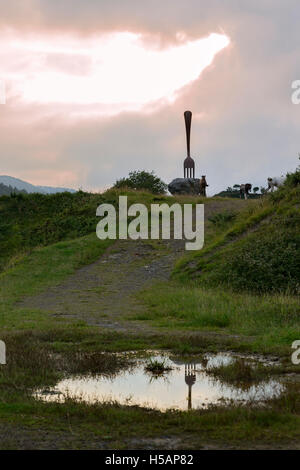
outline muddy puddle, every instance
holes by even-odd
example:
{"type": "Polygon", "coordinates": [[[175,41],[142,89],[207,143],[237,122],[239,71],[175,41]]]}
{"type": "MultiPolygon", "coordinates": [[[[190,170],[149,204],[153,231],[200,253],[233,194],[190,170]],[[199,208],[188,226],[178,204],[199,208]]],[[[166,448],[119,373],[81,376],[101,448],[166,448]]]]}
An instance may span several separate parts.
{"type": "MultiPolygon", "coordinates": [[[[269,378],[264,379],[257,383],[241,382],[233,384],[211,373],[212,369],[221,365],[228,365],[239,358],[254,367],[255,363],[253,358],[226,353],[205,355],[193,362],[185,362],[155,351],[151,356],[135,359],[134,364],[118,374],[110,376],[104,375],[75,375],[67,377],[57,383],[55,387],[38,391],[34,393],[35,398],[47,401],[63,401],[68,397],[89,402],[117,402],[121,404],[146,406],[163,411],[170,409],[185,410],[189,409],[206,408],[211,405],[229,402],[237,402],[241,403],[258,402],[279,396],[284,390],[284,386],[279,379],[269,378]],[[152,372],[146,369],[149,367],[153,369],[154,364],[163,365],[168,370],[152,372]]],[[[271,363],[265,361],[264,366],[269,367],[271,363]]]]}

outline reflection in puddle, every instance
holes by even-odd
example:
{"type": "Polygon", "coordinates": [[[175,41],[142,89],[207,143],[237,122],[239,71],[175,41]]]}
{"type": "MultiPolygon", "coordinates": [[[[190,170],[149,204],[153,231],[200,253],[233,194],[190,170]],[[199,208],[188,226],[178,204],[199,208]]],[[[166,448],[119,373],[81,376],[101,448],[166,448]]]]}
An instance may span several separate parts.
{"type": "Polygon", "coordinates": [[[55,388],[39,391],[35,394],[36,398],[48,401],[64,401],[66,396],[92,402],[101,401],[105,402],[114,401],[121,404],[146,406],[164,411],[171,408],[181,410],[201,408],[205,408],[209,405],[216,404],[230,400],[237,402],[256,402],[278,396],[283,392],[284,388],[280,382],[273,379],[253,385],[235,386],[227,384],[207,373],[208,368],[224,364],[228,364],[235,358],[229,354],[206,355],[205,359],[199,358],[199,362],[187,363],[169,359],[164,355],[158,353],[151,356],[151,360],[163,361],[173,368],[165,374],[156,376],[145,372],[145,365],[150,359],[138,359],[135,365],[113,377],[109,377],[101,375],[72,376],[60,381],[55,388]]]}

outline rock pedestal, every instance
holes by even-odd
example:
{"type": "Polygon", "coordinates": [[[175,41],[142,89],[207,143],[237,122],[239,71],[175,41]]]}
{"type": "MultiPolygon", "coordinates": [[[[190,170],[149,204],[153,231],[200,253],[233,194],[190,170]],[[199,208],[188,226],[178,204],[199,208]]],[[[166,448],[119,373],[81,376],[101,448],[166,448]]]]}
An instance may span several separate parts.
{"type": "Polygon", "coordinates": [[[194,178],[176,178],[168,185],[168,189],[171,194],[174,195],[178,194],[179,195],[185,195],[183,194],[192,195],[199,195],[200,193],[200,179],[194,178]]]}

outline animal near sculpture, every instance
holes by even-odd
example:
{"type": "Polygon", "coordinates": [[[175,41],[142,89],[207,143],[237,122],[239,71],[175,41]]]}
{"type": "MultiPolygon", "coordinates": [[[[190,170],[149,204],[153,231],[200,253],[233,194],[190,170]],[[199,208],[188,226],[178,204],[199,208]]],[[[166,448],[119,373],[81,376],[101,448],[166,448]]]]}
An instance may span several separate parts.
{"type": "Polygon", "coordinates": [[[245,184],[241,184],[240,187],[240,198],[248,199],[250,191],[251,191],[252,187],[253,186],[249,183],[245,184]]]}
{"type": "Polygon", "coordinates": [[[200,182],[200,195],[204,197],[206,197],[206,187],[210,186],[207,184],[206,177],[205,175],[202,175],[200,182]]]}

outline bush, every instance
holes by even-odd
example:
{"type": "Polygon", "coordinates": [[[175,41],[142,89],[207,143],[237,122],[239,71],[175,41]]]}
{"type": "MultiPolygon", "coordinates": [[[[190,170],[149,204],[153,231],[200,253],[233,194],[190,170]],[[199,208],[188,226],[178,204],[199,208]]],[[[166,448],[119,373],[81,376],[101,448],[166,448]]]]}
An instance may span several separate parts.
{"type": "Polygon", "coordinates": [[[237,291],[243,290],[258,293],[276,293],[300,294],[300,214],[299,210],[300,192],[300,168],[293,173],[288,175],[285,184],[277,190],[263,198],[259,203],[247,208],[234,219],[232,227],[227,228],[230,223],[230,215],[227,221],[223,214],[217,214],[209,219],[217,228],[223,230],[222,236],[218,235],[205,249],[182,262],[176,269],[176,275],[197,277],[201,283],[208,285],[225,285],[237,291]]]}
{"type": "Polygon", "coordinates": [[[296,169],[298,170],[291,174],[287,174],[286,181],[285,180],[285,185],[289,187],[294,187],[300,184],[300,169],[296,169]]]}
{"type": "Polygon", "coordinates": [[[130,172],[128,177],[117,180],[114,186],[116,188],[127,188],[137,190],[147,190],[154,194],[165,194],[167,190],[167,185],[158,177],[152,171],[151,173],[144,171],[133,171],[135,172],[130,172]]]}
{"type": "MultiPolygon", "coordinates": [[[[297,169],[292,173],[288,173],[286,176],[285,186],[290,187],[295,187],[300,184],[300,165],[298,165],[297,169]]],[[[299,154],[299,161],[300,159],[300,152],[299,154]]]]}
{"type": "Polygon", "coordinates": [[[300,223],[300,215],[296,209],[288,214],[278,215],[267,225],[262,229],[249,235],[244,239],[230,248],[227,253],[224,253],[222,258],[209,275],[210,281],[225,283],[235,289],[248,290],[261,293],[266,292],[287,292],[295,294],[300,294],[300,235],[299,231],[300,223]]]}

